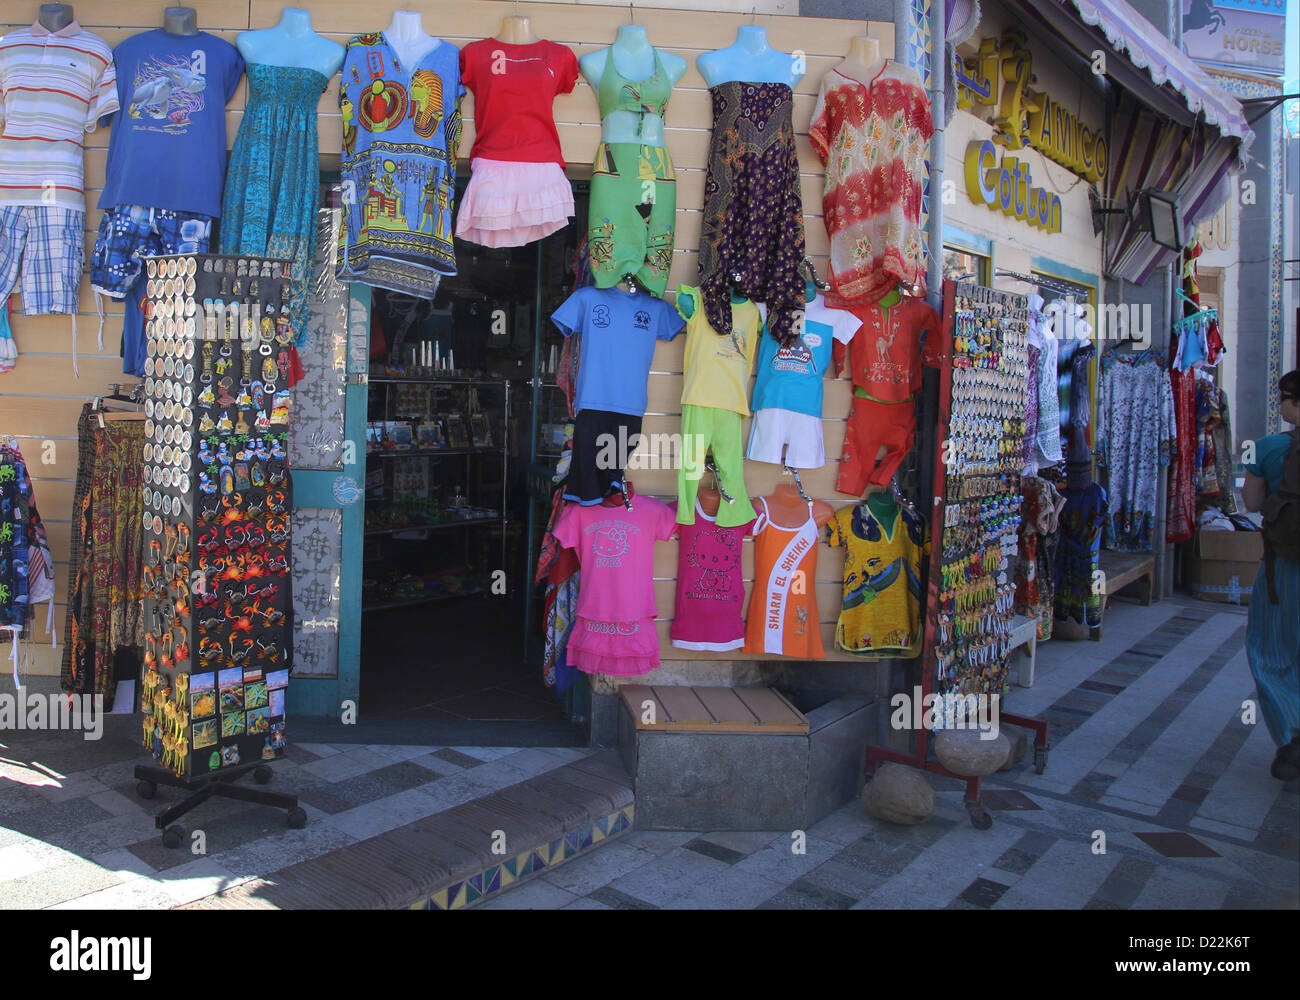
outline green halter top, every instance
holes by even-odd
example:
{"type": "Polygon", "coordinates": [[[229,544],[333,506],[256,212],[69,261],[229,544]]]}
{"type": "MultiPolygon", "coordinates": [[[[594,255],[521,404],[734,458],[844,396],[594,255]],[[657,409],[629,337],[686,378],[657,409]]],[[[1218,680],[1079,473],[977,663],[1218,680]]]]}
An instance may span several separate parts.
{"type": "Polygon", "coordinates": [[[630,81],[619,73],[614,62],[611,47],[606,50],[606,60],[599,84],[597,93],[599,110],[602,120],[613,111],[627,111],[641,115],[650,114],[663,118],[672,88],[672,84],[665,70],[658,51],[654,49],[655,59],[655,72],[648,78],[638,81],[630,81]]]}

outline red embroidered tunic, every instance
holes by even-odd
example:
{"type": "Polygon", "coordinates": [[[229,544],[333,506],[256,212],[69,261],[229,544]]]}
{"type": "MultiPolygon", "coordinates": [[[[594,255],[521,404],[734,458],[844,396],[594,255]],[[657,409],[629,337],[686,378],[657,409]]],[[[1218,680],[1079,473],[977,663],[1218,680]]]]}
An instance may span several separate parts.
{"type": "Polygon", "coordinates": [[[830,280],[833,290],[844,300],[875,301],[899,283],[925,285],[925,244],[919,221],[927,144],[934,131],[928,98],[917,72],[893,60],[882,60],[869,67],[847,59],[823,77],[809,132],[810,142],[826,167],[823,214],[830,240],[830,280]]]}

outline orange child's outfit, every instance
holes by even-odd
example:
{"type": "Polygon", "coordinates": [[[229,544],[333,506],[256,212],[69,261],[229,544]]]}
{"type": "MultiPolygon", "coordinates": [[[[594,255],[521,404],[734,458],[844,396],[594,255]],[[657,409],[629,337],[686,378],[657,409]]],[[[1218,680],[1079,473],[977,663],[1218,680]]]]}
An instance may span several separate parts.
{"type": "Polygon", "coordinates": [[[794,529],[772,523],[765,498],[758,498],[759,513],[753,528],[755,543],[755,576],[746,618],[744,653],[783,655],[811,659],[824,658],[815,588],[820,533],[809,502],[807,521],[794,529]]]}
{"type": "Polygon", "coordinates": [[[889,296],[876,303],[842,305],[863,323],[849,344],[834,343],[834,358],[837,372],[848,366],[855,388],[835,490],[860,497],[869,485],[886,486],[913,445],[915,429],[915,409],[912,399],[922,386],[921,364],[937,365],[941,323],[938,313],[921,298],[903,298],[888,306],[889,296]],[[924,356],[920,347],[922,336],[928,332],[924,356]],[[886,454],[876,462],[880,447],[886,447],[886,454]]]}

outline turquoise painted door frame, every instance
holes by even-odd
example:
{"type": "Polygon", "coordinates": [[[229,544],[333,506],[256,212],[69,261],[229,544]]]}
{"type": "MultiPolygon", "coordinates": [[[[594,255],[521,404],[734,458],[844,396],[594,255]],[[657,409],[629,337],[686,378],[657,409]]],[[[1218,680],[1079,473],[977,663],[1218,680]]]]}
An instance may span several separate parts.
{"type": "Polygon", "coordinates": [[[369,322],[371,299],[369,286],[354,283],[349,285],[347,368],[343,433],[344,441],[342,470],[292,470],[295,507],[337,509],[341,511],[341,546],[339,579],[338,666],[336,677],[293,677],[288,689],[287,706],[289,713],[339,718],[351,704],[355,716],[359,711],[362,567],[364,535],[365,430],[368,400],[369,322]]]}

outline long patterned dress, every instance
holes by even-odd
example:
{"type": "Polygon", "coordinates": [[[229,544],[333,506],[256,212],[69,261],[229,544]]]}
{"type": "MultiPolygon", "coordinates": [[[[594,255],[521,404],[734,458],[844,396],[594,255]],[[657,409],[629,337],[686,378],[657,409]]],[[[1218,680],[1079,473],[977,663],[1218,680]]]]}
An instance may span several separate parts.
{"type": "Polygon", "coordinates": [[[1172,543],[1184,541],[1192,537],[1196,526],[1196,492],[1195,483],[1196,461],[1196,426],[1194,372],[1190,370],[1185,372],[1175,370],[1170,373],[1174,406],[1176,436],[1172,466],[1169,473],[1168,506],[1166,541],[1172,543]]]}
{"type": "Polygon", "coordinates": [[[1104,523],[1102,545],[1108,549],[1126,552],[1152,552],[1160,469],[1168,465],[1174,442],[1173,396],[1168,374],[1148,355],[1139,355],[1137,360],[1122,356],[1106,359],[1098,400],[1098,445],[1096,453],[1098,466],[1104,470],[1110,506],[1104,523]]]}
{"type": "Polygon", "coordinates": [[[793,92],[786,84],[729,81],[712,87],[713,126],[699,255],[700,283],[709,324],[721,336],[729,336],[732,326],[730,289],[733,283],[740,293],[767,303],[769,328],[776,341],[784,343],[798,338],[794,326],[795,313],[805,305],[805,285],[797,270],[805,251],[799,172],[792,118],[793,92]]]}
{"type": "Polygon", "coordinates": [[[292,294],[290,316],[296,345],[304,343],[310,307],[310,264],[315,243],[316,214],[319,191],[319,163],[317,105],[329,79],[314,69],[248,63],[246,67],[250,97],[229,162],[222,208],[220,253],[243,254],[291,261],[292,294]]]}
{"type": "Polygon", "coordinates": [[[1060,538],[1056,564],[1057,569],[1054,602],[1055,617],[1086,625],[1091,631],[1101,627],[1101,590],[1093,585],[1098,566],[1102,524],[1107,512],[1107,498],[1105,489],[1095,482],[1082,490],[1067,489],[1064,494],[1066,502],[1059,516],[1060,538]]]}
{"type": "Polygon", "coordinates": [[[1056,581],[1056,555],[1058,543],[1059,513],[1064,501],[1052,483],[1039,477],[1024,477],[1021,481],[1022,505],[1019,552],[1015,572],[1015,611],[1037,620],[1037,639],[1044,640],[1051,639],[1056,581]]]}

